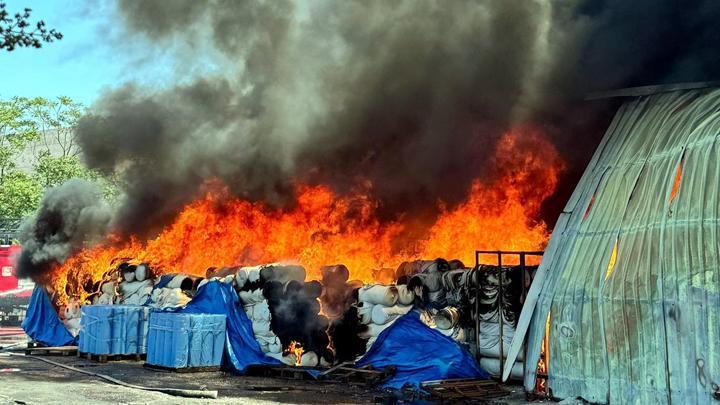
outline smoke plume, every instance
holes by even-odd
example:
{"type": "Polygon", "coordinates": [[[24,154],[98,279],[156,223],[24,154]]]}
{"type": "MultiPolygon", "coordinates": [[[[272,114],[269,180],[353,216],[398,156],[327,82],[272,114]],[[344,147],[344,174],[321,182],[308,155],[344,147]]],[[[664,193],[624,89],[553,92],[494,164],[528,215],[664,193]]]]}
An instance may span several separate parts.
{"type": "MultiPolygon", "coordinates": [[[[584,104],[581,100],[588,91],[670,81],[706,80],[720,77],[720,54],[714,49],[719,37],[720,3],[710,0],[674,1],[580,0],[394,1],[267,1],[119,0],[117,9],[129,33],[149,39],[158,49],[184,49],[187,60],[205,60],[218,67],[209,73],[166,90],[147,89],[131,83],[106,94],[80,122],[76,133],[88,167],[121,176],[125,186],[123,199],[112,220],[114,230],[148,236],[173,219],[182,206],[195,199],[209,178],[225,183],[233,195],[281,206],[293,203],[293,182],[330,184],[339,194],[365,187],[378,202],[382,219],[416,213],[431,217],[440,199],[450,206],[466,196],[473,179],[494,176],[490,157],[496,140],[507,128],[529,122],[547,132],[570,163],[565,185],[546,210],[551,221],[568,196],[615,109],[612,100],[584,104]]],[[[88,234],[68,235],[72,242],[88,234]]]]}
{"type": "Polygon", "coordinates": [[[47,191],[35,216],[24,222],[20,237],[23,249],[19,260],[18,277],[34,277],[42,274],[54,263],[62,263],[72,254],[87,244],[105,237],[110,223],[111,213],[107,206],[102,203],[101,194],[93,184],[79,179],[74,179],[47,191]]]}

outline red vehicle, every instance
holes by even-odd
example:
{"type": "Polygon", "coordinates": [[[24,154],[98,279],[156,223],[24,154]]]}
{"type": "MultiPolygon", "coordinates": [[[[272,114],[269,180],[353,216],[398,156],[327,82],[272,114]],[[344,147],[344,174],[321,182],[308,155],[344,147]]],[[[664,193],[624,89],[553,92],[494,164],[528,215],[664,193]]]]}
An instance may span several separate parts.
{"type": "Polygon", "coordinates": [[[0,245],[0,325],[17,325],[22,321],[34,286],[32,282],[24,280],[19,280],[15,275],[15,261],[21,250],[20,245],[0,245]]]}

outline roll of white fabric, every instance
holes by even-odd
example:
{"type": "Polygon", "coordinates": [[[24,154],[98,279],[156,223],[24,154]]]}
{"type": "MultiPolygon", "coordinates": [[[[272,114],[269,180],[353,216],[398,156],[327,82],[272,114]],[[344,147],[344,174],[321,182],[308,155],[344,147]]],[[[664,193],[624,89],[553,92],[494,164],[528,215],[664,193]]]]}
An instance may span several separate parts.
{"type": "Polygon", "coordinates": [[[95,304],[100,305],[110,305],[114,304],[115,298],[114,294],[108,294],[104,293],[99,296],[99,297],[95,303],[95,304]]]}
{"type": "Polygon", "coordinates": [[[116,284],[113,282],[106,282],[102,284],[101,289],[102,293],[105,294],[111,295],[115,295],[115,290],[116,284]]]}
{"type": "Polygon", "coordinates": [[[408,289],[407,285],[397,285],[396,287],[398,291],[398,303],[402,305],[409,305],[413,303],[415,296],[414,292],[412,290],[408,289]]]}
{"type": "Polygon", "coordinates": [[[222,277],[222,282],[226,284],[233,284],[235,281],[235,276],[233,275],[228,275],[223,278],[222,277]]]}
{"type": "Polygon", "coordinates": [[[68,331],[72,336],[77,336],[81,328],[80,322],[80,318],[73,318],[69,319],[65,319],[62,321],[64,325],[68,331]]]}
{"type": "Polygon", "coordinates": [[[392,325],[392,321],[388,323],[383,325],[380,325],[372,323],[368,325],[368,330],[359,334],[360,338],[367,338],[376,337],[384,330],[391,325],[392,325]]]}
{"type": "Polygon", "coordinates": [[[371,315],[372,323],[380,325],[383,325],[396,319],[400,316],[405,314],[411,310],[413,306],[405,306],[397,305],[390,307],[385,307],[381,305],[375,305],[372,310],[371,315]]]}
{"type": "Polygon", "coordinates": [[[279,342],[279,338],[275,337],[275,341],[269,345],[269,353],[281,353],[282,351],[282,346],[280,340],[279,342]]]}
{"type": "Polygon", "coordinates": [[[270,322],[268,321],[253,320],[252,325],[253,323],[253,331],[256,335],[260,335],[264,333],[266,333],[270,331],[270,322]]]}
{"type": "Polygon", "coordinates": [[[271,319],[271,313],[267,301],[263,301],[258,303],[253,306],[253,321],[265,321],[269,322],[271,319]]]}
{"type": "Polygon", "coordinates": [[[358,315],[361,324],[365,324],[366,325],[372,323],[372,312],[375,305],[368,303],[364,302],[363,305],[358,307],[358,315]]]}
{"type": "Polygon", "coordinates": [[[180,288],[184,280],[188,278],[186,275],[178,274],[173,277],[166,286],[166,288],[180,288]]]}
{"type": "Polygon", "coordinates": [[[252,305],[256,304],[265,300],[262,294],[262,290],[260,289],[249,291],[240,291],[239,296],[241,300],[244,305],[252,305]]]}
{"type": "Polygon", "coordinates": [[[141,264],[136,267],[135,274],[135,279],[138,281],[144,281],[148,278],[149,272],[148,266],[145,264],[141,264]]]}
{"type": "Polygon", "coordinates": [[[128,272],[123,272],[123,278],[126,282],[131,283],[129,282],[134,282],[136,278],[135,277],[135,272],[127,271],[128,272]]]}
{"type": "Polygon", "coordinates": [[[120,291],[123,296],[129,296],[135,294],[148,287],[152,288],[153,285],[152,280],[143,280],[145,281],[124,282],[120,284],[120,291]]]}
{"type": "Polygon", "coordinates": [[[248,271],[248,281],[251,282],[257,282],[260,278],[260,272],[261,266],[257,266],[253,267],[246,268],[248,271]]]}
{"type": "Polygon", "coordinates": [[[236,272],[235,277],[235,282],[238,289],[240,289],[244,287],[248,280],[249,273],[247,269],[248,268],[241,268],[236,272]]]}
{"type": "MultiPolygon", "coordinates": [[[[487,371],[490,374],[494,376],[498,376],[501,374],[500,365],[500,360],[496,358],[481,358],[479,363],[480,367],[487,371]]],[[[523,363],[518,361],[513,364],[510,376],[514,379],[518,379],[520,380],[524,378],[523,367],[523,363]]]]}
{"type": "Polygon", "coordinates": [[[388,286],[378,284],[374,285],[367,285],[359,289],[358,293],[360,301],[381,305],[389,307],[394,306],[398,300],[398,289],[394,286],[388,286]]]}
{"type": "Polygon", "coordinates": [[[254,305],[252,304],[248,305],[243,305],[243,308],[248,318],[251,320],[254,318],[253,312],[254,308],[254,305]]]}
{"type": "Polygon", "coordinates": [[[319,365],[319,359],[318,355],[314,352],[312,351],[308,351],[303,354],[300,359],[300,364],[301,366],[310,367],[315,367],[319,365]]]}

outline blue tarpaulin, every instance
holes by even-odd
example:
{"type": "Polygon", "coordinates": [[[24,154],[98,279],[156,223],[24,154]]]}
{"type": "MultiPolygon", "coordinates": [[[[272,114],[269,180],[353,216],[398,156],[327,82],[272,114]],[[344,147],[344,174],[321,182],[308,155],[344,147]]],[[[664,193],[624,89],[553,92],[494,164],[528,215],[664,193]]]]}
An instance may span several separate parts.
{"type": "Polygon", "coordinates": [[[370,349],[356,364],[359,368],[370,364],[377,369],[381,369],[387,366],[396,366],[396,374],[384,383],[383,387],[399,389],[406,385],[417,386],[420,382],[435,380],[459,378],[481,378],[486,379],[490,376],[479,367],[469,352],[460,346],[453,340],[430,328],[421,321],[417,312],[412,311],[397,320],[380,334],[370,349]]]}
{"type": "Polygon", "coordinates": [[[183,308],[177,311],[183,313],[222,314],[227,316],[226,358],[234,370],[239,373],[244,373],[249,365],[272,365],[281,364],[281,362],[264,354],[254,336],[252,324],[240,305],[238,295],[232,286],[218,281],[210,281],[201,287],[193,299],[183,308]]]}
{"type": "Polygon", "coordinates": [[[46,292],[43,287],[36,285],[33,291],[25,317],[22,323],[22,326],[25,332],[30,338],[47,346],[56,346],[77,345],[77,338],[73,337],[61,321],[46,292]]]}

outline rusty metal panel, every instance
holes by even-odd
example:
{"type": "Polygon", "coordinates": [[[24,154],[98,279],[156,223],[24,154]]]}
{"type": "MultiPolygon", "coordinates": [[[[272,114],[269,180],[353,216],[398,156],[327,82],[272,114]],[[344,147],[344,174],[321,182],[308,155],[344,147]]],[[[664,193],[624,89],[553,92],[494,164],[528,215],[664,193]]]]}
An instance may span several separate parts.
{"type": "MultiPolygon", "coordinates": [[[[553,233],[553,252],[544,258],[548,271],[528,335],[527,359],[538,359],[547,316],[550,311],[549,360],[549,385],[556,398],[582,397],[594,403],[709,403],[720,382],[720,230],[720,89],[699,89],[660,94],[632,99],[622,106],[576,189],[553,233]]],[[[536,376],[530,366],[524,379],[526,389],[532,389],[536,376]]]]}

